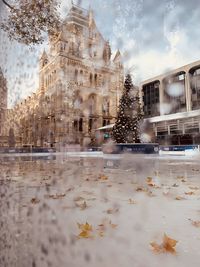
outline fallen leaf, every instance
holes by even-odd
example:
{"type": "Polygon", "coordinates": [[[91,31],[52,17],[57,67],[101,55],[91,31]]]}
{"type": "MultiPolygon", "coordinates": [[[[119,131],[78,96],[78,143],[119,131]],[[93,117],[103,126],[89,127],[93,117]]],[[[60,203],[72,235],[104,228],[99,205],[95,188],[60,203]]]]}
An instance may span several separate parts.
{"type": "Polygon", "coordinates": [[[82,197],[75,197],[74,200],[75,202],[82,201],[85,199],[82,197]]]}
{"type": "Polygon", "coordinates": [[[181,182],[187,182],[187,180],[186,179],[182,179],[181,182]]]}
{"type": "Polygon", "coordinates": [[[77,223],[79,229],[81,229],[83,231],[92,231],[92,225],[88,224],[88,222],[87,222],[84,224],[77,223]]]}
{"type": "Polygon", "coordinates": [[[152,177],[147,177],[146,180],[147,185],[150,186],[154,186],[155,184],[154,185],[152,177]]]}
{"type": "Polygon", "coordinates": [[[199,228],[200,226],[200,221],[196,221],[189,219],[191,221],[192,225],[199,228]]]}
{"type": "Polygon", "coordinates": [[[86,209],[88,207],[86,201],[82,202],[84,203],[79,203],[75,202],[75,205],[81,209],[82,210],[86,209]]]}
{"type": "Polygon", "coordinates": [[[129,201],[128,199],[129,204],[136,204],[136,200],[135,202],[134,200],[130,198],[129,201]]]}
{"type": "Polygon", "coordinates": [[[113,214],[118,212],[120,210],[118,208],[114,208],[112,209],[108,209],[106,212],[109,214],[113,214]]]}
{"type": "Polygon", "coordinates": [[[195,186],[190,186],[188,187],[192,190],[199,190],[199,187],[195,186]]]}
{"type": "Polygon", "coordinates": [[[156,196],[152,191],[148,191],[146,192],[147,196],[151,197],[155,197],[156,196]]]}
{"type": "Polygon", "coordinates": [[[179,185],[175,183],[175,184],[172,185],[172,187],[179,187],[179,185]]]}
{"type": "Polygon", "coordinates": [[[175,240],[169,237],[165,234],[164,233],[163,240],[162,244],[159,245],[155,242],[151,242],[150,244],[153,248],[154,252],[159,253],[170,253],[175,254],[176,252],[175,247],[178,241],[175,240]]]}
{"type": "Polygon", "coordinates": [[[36,198],[32,198],[31,201],[32,204],[36,204],[40,202],[40,200],[36,198]]]}
{"type": "Polygon", "coordinates": [[[185,192],[185,195],[195,195],[195,192],[191,191],[189,192],[185,192]]]}
{"type": "Polygon", "coordinates": [[[91,238],[92,236],[90,231],[83,230],[83,232],[82,230],[78,236],[80,238],[91,238]]]}
{"type": "Polygon", "coordinates": [[[109,223],[112,228],[116,228],[117,226],[117,224],[113,224],[110,220],[109,223]]]}
{"type": "Polygon", "coordinates": [[[146,188],[142,187],[140,187],[140,186],[136,188],[136,191],[139,192],[146,192],[148,190],[146,188]]]}
{"type": "Polygon", "coordinates": [[[179,176],[179,175],[175,178],[180,179],[184,179],[186,177],[182,176],[179,176]]]}
{"type": "Polygon", "coordinates": [[[64,193],[62,194],[55,194],[49,195],[49,198],[55,199],[59,199],[64,197],[65,196],[67,195],[64,193]]]}
{"type": "Polygon", "coordinates": [[[104,236],[104,232],[103,231],[99,231],[99,233],[98,233],[100,237],[103,237],[104,236]]]}
{"type": "Polygon", "coordinates": [[[108,180],[108,176],[104,175],[105,174],[100,174],[98,178],[100,180],[108,180]]]}
{"type": "Polygon", "coordinates": [[[178,196],[174,199],[177,200],[184,200],[185,198],[181,196],[178,196]]]}

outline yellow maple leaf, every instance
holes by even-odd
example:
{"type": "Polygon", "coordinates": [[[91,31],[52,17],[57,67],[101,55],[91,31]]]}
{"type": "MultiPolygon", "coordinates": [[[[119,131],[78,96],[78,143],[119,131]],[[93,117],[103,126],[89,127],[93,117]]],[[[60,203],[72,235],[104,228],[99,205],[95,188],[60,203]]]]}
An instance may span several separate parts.
{"type": "Polygon", "coordinates": [[[92,237],[92,233],[91,235],[92,229],[92,225],[91,225],[86,222],[87,223],[83,224],[77,223],[78,227],[81,231],[78,236],[80,238],[88,238],[92,237]]]}
{"type": "Polygon", "coordinates": [[[169,237],[165,234],[164,233],[162,245],[161,243],[160,245],[155,242],[151,242],[150,244],[152,247],[154,251],[154,252],[159,253],[170,253],[175,254],[176,252],[175,247],[178,241],[175,240],[169,237]]]}
{"type": "Polygon", "coordinates": [[[84,231],[80,231],[82,232],[77,236],[80,238],[91,238],[92,236],[90,231],[82,230],[84,231]]]}
{"type": "Polygon", "coordinates": [[[83,231],[92,231],[92,225],[88,224],[88,222],[87,222],[84,224],[77,223],[79,229],[81,229],[83,231]]]}

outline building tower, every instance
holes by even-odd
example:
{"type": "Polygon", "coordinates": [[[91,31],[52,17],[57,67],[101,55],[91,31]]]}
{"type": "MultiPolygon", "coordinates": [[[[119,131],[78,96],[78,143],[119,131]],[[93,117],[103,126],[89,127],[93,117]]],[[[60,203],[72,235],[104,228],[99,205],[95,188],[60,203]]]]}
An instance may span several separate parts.
{"type": "Polygon", "coordinates": [[[40,59],[40,83],[39,88],[42,99],[46,106],[43,110],[43,117],[45,121],[41,124],[47,129],[43,131],[43,138],[45,143],[51,146],[58,143],[65,144],[71,143],[84,145],[88,143],[95,142],[95,130],[98,128],[114,122],[117,112],[118,101],[123,88],[123,67],[120,53],[118,50],[113,60],[111,57],[111,50],[109,42],[105,40],[97,28],[94,18],[92,10],[86,10],[73,4],[57,35],[49,37],[50,48],[48,54],[44,51],[40,59]]]}

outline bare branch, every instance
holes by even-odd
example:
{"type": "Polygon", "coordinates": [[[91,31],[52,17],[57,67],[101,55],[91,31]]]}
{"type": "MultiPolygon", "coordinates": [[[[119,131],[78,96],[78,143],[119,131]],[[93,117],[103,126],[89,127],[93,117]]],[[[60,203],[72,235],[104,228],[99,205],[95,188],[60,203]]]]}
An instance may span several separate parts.
{"type": "Polygon", "coordinates": [[[5,4],[5,5],[11,9],[13,9],[13,7],[8,3],[4,0],[1,1],[5,4]]]}

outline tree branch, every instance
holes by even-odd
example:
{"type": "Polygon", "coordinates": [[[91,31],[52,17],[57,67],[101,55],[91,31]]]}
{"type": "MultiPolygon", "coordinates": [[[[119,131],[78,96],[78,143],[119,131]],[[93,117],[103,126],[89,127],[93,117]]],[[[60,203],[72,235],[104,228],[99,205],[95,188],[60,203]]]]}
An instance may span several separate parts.
{"type": "Polygon", "coordinates": [[[11,9],[13,9],[13,7],[8,3],[4,0],[1,1],[5,4],[5,5],[11,9]]]}

